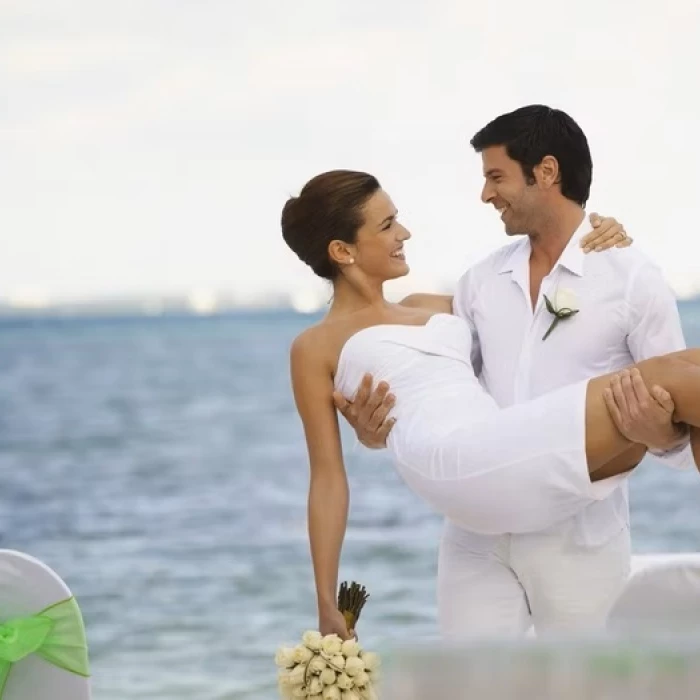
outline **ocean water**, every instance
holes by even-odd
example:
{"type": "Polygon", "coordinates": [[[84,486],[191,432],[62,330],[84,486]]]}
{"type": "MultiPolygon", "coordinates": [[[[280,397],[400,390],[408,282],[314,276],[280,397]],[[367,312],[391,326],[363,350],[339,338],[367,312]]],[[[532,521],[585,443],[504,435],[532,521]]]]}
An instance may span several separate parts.
{"type": "MultiPolygon", "coordinates": [[[[158,699],[251,700],[276,697],[273,653],[280,643],[293,642],[304,629],[316,626],[312,576],[305,527],[307,468],[303,438],[290,393],[287,360],[290,341],[312,318],[288,312],[241,313],[217,317],[31,320],[0,321],[0,547],[19,549],[43,559],[64,577],[79,599],[86,620],[92,657],[94,697],[98,700],[158,699]]],[[[396,477],[385,455],[358,448],[344,428],[353,502],[340,579],[359,579],[372,594],[359,628],[363,643],[382,652],[398,640],[426,640],[436,636],[434,592],[436,552],[441,523],[396,477]]],[[[700,550],[700,476],[665,469],[649,459],[631,478],[635,551],[700,550]]],[[[688,344],[700,344],[700,304],[680,305],[688,344]]]]}

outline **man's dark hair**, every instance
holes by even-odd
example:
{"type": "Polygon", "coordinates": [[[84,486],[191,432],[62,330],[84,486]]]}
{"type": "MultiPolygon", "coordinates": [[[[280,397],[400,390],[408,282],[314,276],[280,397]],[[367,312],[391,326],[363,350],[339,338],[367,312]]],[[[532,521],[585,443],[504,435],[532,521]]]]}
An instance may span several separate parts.
{"type": "Polygon", "coordinates": [[[505,146],[507,155],[519,163],[529,184],[534,182],[534,168],[548,155],[558,159],[561,191],[564,196],[584,207],[589,197],[592,178],[592,160],[586,136],[576,122],[565,112],[542,105],[529,105],[498,117],[492,121],[475,134],[470,143],[477,153],[493,146],[505,146]]]}

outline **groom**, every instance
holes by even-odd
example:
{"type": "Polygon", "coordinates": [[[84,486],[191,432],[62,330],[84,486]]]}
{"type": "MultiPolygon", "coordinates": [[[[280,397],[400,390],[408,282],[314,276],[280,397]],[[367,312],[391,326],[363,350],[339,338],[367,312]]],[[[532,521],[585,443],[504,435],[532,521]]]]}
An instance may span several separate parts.
{"type": "MultiPolygon", "coordinates": [[[[584,211],[592,181],[592,162],[586,136],[565,112],[534,104],[496,118],[475,135],[470,143],[481,156],[485,183],[480,198],[499,213],[507,234],[516,239],[470,269],[461,277],[453,297],[412,294],[402,304],[429,303],[437,310],[455,313],[469,322],[474,333],[473,361],[484,387],[502,407],[526,401],[570,383],[620,369],[640,360],[685,348],[676,301],[657,267],[633,247],[586,256],[580,242],[588,225],[584,211]]],[[[470,532],[446,521],[440,548],[438,571],[438,610],[442,637],[450,641],[482,636],[519,637],[533,625],[538,633],[600,629],[630,572],[628,481],[623,480],[608,499],[589,503],[576,516],[542,532],[488,536],[470,532]]],[[[694,464],[685,430],[671,422],[674,407],[669,395],[658,387],[648,388],[625,375],[612,382],[611,413],[627,438],[646,445],[656,455],[679,468],[694,464]]],[[[392,422],[384,420],[393,400],[385,384],[372,391],[369,376],[352,402],[336,395],[336,405],[367,447],[383,447],[392,422]]]]}

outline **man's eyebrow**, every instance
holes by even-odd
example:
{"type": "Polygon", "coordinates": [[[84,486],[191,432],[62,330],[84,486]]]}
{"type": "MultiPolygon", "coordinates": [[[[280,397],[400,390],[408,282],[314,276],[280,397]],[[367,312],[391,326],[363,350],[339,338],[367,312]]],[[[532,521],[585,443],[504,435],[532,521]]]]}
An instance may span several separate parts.
{"type": "Polygon", "coordinates": [[[487,171],[484,174],[485,177],[492,177],[499,174],[502,174],[502,171],[498,168],[492,168],[487,171]]]}

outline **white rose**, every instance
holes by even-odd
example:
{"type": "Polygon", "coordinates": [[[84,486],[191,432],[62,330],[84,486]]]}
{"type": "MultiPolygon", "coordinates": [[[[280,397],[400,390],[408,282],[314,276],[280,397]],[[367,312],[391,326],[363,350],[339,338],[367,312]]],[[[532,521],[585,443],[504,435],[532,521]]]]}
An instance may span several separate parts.
{"type": "Polygon", "coordinates": [[[372,686],[370,686],[365,689],[365,700],[378,700],[378,696],[375,690],[372,686]]]}
{"type": "Polygon", "coordinates": [[[338,654],[338,655],[332,657],[329,662],[332,665],[336,671],[340,670],[341,671],[345,668],[346,660],[342,655],[338,654]]]}
{"type": "Polygon", "coordinates": [[[329,686],[324,689],[322,697],[323,697],[323,700],[341,700],[341,692],[337,685],[332,685],[334,686],[329,686]]]}
{"type": "Polygon", "coordinates": [[[320,675],[320,679],[324,685],[328,686],[329,685],[333,685],[336,681],[336,674],[334,670],[330,668],[325,668],[320,675]]]}
{"type": "Polygon", "coordinates": [[[313,694],[315,695],[308,696],[308,700],[323,700],[323,696],[320,694],[313,694]]]}
{"type": "Polygon", "coordinates": [[[369,672],[373,672],[377,670],[380,666],[380,660],[379,656],[375,653],[371,652],[363,652],[361,658],[364,664],[365,670],[369,672]]]}
{"type": "Polygon", "coordinates": [[[293,688],[285,685],[280,682],[278,685],[279,694],[283,700],[293,700],[293,688]]]}
{"type": "Polygon", "coordinates": [[[347,691],[343,691],[341,695],[341,700],[361,700],[360,696],[353,690],[349,690],[347,691]]]}
{"type": "Polygon", "coordinates": [[[577,301],[576,296],[573,290],[566,288],[559,288],[556,292],[554,300],[554,305],[556,310],[568,309],[573,310],[577,310],[577,301]]]}
{"type": "Polygon", "coordinates": [[[322,658],[318,656],[314,656],[311,660],[308,666],[309,673],[317,675],[323,672],[326,667],[326,662],[322,658]]]}
{"type": "Polygon", "coordinates": [[[278,667],[285,668],[291,668],[295,664],[294,652],[295,652],[294,648],[288,647],[282,647],[277,650],[275,657],[275,663],[278,667]]]}
{"type": "Polygon", "coordinates": [[[298,698],[303,699],[307,698],[307,692],[305,686],[295,686],[292,692],[292,698],[298,698]]]}
{"type": "Polygon", "coordinates": [[[316,677],[313,677],[307,687],[308,693],[314,695],[320,694],[323,690],[323,685],[320,679],[316,677]]]}
{"type": "Polygon", "coordinates": [[[346,660],[345,671],[349,677],[353,677],[357,676],[361,672],[365,670],[365,665],[363,660],[357,657],[351,657],[346,660]]]}
{"type": "Polygon", "coordinates": [[[277,687],[279,688],[280,694],[285,698],[292,698],[292,690],[297,687],[291,682],[289,671],[282,669],[277,676],[277,687]]]}
{"type": "Polygon", "coordinates": [[[307,664],[313,657],[313,652],[304,645],[298,645],[294,650],[294,661],[298,664],[307,664]]]}
{"type": "Polygon", "coordinates": [[[324,636],[321,643],[321,648],[323,652],[332,657],[340,653],[342,646],[342,640],[336,633],[324,636]]]}
{"type": "Polygon", "coordinates": [[[319,631],[309,630],[302,635],[302,641],[304,645],[313,651],[319,651],[321,648],[322,636],[319,631]]]}
{"type": "Polygon", "coordinates": [[[347,690],[352,688],[354,683],[352,679],[345,673],[343,672],[338,675],[336,683],[338,687],[342,690],[347,690]]]}
{"type": "Polygon", "coordinates": [[[341,648],[342,654],[346,657],[357,657],[361,651],[361,647],[358,642],[354,639],[348,639],[343,642],[341,648]]]}
{"type": "Polygon", "coordinates": [[[354,677],[354,682],[356,687],[360,687],[363,688],[369,684],[370,680],[369,674],[363,670],[354,677]]]}
{"type": "Polygon", "coordinates": [[[289,681],[291,685],[302,685],[305,679],[306,667],[300,663],[299,665],[295,666],[289,674],[289,681]]]}
{"type": "Polygon", "coordinates": [[[291,680],[291,673],[285,669],[281,669],[278,673],[278,683],[279,687],[291,688],[294,685],[291,680]]]}
{"type": "Polygon", "coordinates": [[[371,684],[377,684],[381,678],[381,674],[379,670],[374,670],[376,671],[368,672],[371,684]]]}

